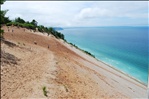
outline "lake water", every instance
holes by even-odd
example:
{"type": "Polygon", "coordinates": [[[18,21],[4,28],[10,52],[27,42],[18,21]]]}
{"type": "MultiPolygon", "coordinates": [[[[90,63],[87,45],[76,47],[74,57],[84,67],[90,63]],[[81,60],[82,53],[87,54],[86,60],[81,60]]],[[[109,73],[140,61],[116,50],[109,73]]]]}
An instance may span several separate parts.
{"type": "Polygon", "coordinates": [[[149,42],[148,37],[149,39],[148,31],[148,27],[73,27],[69,28],[64,28],[64,30],[59,31],[64,34],[67,41],[72,43],[76,45],[82,49],[86,50],[92,53],[98,59],[108,64],[113,66],[115,68],[133,77],[146,84],[147,84],[148,80],[148,64],[149,60],[148,58],[149,54],[148,50],[149,42]]]}

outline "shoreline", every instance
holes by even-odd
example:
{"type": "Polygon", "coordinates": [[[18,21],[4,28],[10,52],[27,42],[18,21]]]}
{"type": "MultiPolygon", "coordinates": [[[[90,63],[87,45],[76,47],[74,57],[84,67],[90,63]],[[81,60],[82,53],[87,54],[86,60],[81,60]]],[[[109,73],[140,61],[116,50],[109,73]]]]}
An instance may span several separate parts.
{"type": "MultiPolygon", "coordinates": [[[[147,88],[147,84],[144,83],[145,83],[137,79],[137,78],[133,77],[132,76],[114,67],[114,66],[108,64],[109,63],[104,62],[96,57],[93,57],[91,55],[89,55],[84,52],[83,52],[83,49],[77,46],[77,47],[75,46],[70,44],[70,42],[66,42],[63,40],[63,42],[67,43],[68,45],[72,46],[90,57],[94,58],[95,60],[97,60],[98,62],[100,62],[111,68],[111,69],[114,69],[116,71],[126,76],[129,78],[137,82],[143,86],[147,88]],[[78,48],[77,47],[78,47],[78,48]]],[[[100,66],[97,63],[96,65],[100,66]]],[[[127,78],[124,79],[128,80],[127,78]]],[[[64,45],[66,45],[64,44],[64,45]]],[[[73,43],[72,43],[73,44],[73,43]]],[[[92,54],[92,53],[91,53],[92,54]]],[[[81,55],[80,55],[81,56],[81,55]]],[[[134,82],[133,83],[134,83],[134,82]]]]}
{"type": "Polygon", "coordinates": [[[115,70],[119,72],[132,79],[143,85],[147,87],[147,86],[148,85],[143,82],[139,80],[134,77],[133,77],[130,75],[118,69],[113,66],[106,63],[98,59],[96,60],[100,62],[101,62],[106,65],[115,70]]]}
{"type": "MultiPolygon", "coordinates": [[[[124,72],[122,70],[118,69],[112,65],[111,65],[97,58],[96,56],[95,57],[92,57],[90,54],[89,56],[90,56],[98,61],[106,65],[109,67],[121,73],[133,80],[132,79],[145,86],[145,87],[147,87],[147,84],[141,81],[142,81],[126,73],[126,72],[124,72]]],[[[76,45],[75,46],[70,44],[71,42],[66,42],[67,44],[69,44],[70,46],[72,46],[86,54],[85,52],[83,52],[85,50],[79,46],[76,46],[76,45]]],[[[91,53],[93,56],[94,54],[92,54],[92,52],[91,53]]],[[[74,44],[73,42],[72,44],[74,44]]],[[[90,52],[88,51],[90,53],[90,52]]],[[[64,41],[65,42],[65,41],[64,41]]],[[[87,55],[88,55],[88,54],[87,55]]],[[[97,65],[98,65],[98,64],[97,65]]]]}

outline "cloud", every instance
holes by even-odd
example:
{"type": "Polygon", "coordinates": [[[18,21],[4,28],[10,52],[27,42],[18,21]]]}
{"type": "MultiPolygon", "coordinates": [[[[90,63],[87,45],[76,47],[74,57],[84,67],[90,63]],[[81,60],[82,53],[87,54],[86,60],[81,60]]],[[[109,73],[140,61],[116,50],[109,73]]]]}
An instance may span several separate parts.
{"type": "Polygon", "coordinates": [[[80,19],[87,18],[93,18],[102,17],[109,16],[109,11],[107,9],[97,8],[86,8],[82,9],[78,15],[75,16],[78,18],[82,18],[80,19]]]}
{"type": "Polygon", "coordinates": [[[27,21],[31,21],[33,19],[37,20],[39,24],[45,25],[48,26],[92,26],[111,25],[126,25],[131,23],[131,25],[135,25],[139,22],[141,22],[140,25],[147,25],[147,23],[141,23],[148,20],[148,2],[146,1],[135,2],[135,1],[128,2],[128,1],[101,1],[6,1],[2,7],[2,9],[9,9],[8,13],[6,15],[10,17],[10,19],[13,19],[17,17],[21,17],[27,21]],[[123,23],[119,23],[119,21],[122,17],[125,22],[123,23]],[[133,21],[130,20],[132,19],[133,21]]]}
{"type": "Polygon", "coordinates": [[[109,2],[105,1],[103,2],[97,2],[93,4],[93,5],[89,7],[83,8],[75,15],[75,19],[78,23],[81,22],[86,22],[86,25],[92,24],[93,21],[94,23],[94,27],[95,25],[99,26],[116,25],[148,25],[147,21],[148,21],[149,16],[148,15],[148,3],[146,1],[140,2],[134,2],[136,1],[128,2],[119,2],[115,1],[109,2]]]}
{"type": "Polygon", "coordinates": [[[117,3],[119,2],[113,3],[112,1],[111,6],[107,6],[110,4],[105,4],[105,2],[103,7],[101,4],[101,3],[96,4],[96,6],[88,8],[83,8],[76,16],[76,18],[84,19],[85,18],[95,18],[106,17],[104,18],[111,17],[115,17],[113,18],[121,17],[136,18],[147,18],[148,16],[148,10],[145,11],[147,12],[143,12],[139,11],[142,10],[142,11],[146,9],[144,8],[148,8],[148,5],[141,2],[140,3],[134,2],[126,2],[122,3],[124,2],[120,3],[121,2],[117,3]]]}

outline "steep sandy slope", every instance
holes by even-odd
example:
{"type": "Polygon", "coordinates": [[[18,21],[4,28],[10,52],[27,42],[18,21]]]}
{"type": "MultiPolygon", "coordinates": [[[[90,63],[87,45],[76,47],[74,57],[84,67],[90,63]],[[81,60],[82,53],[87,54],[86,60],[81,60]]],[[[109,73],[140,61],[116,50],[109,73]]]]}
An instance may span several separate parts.
{"type": "Polygon", "coordinates": [[[101,73],[97,72],[93,67],[97,67],[104,64],[98,64],[98,62],[94,60],[87,55],[87,56],[83,53],[78,51],[72,47],[68,46],[67,44],[62,41],[56,39],[52,36],[48,36],[39,34],[38,32],[34,33],[29,30],[25,30],[25,32],[23,28],[11,27],[10,26],[10,30],[14,29],[14,32],[8,31],[7,27],[3,27],[6,33],[4,34],[5,39],[17,45],[15,46],[10,46],[4,43],[1,44],[1,48],[4,53],[3,56],[8,53],[13,56],[16,61],[16,65],[10,62],[4,62],[4,58],[2,61],[1,70],[1,97],[4,98],[48,98],[74,98],[72,99],[81,98],[89,99],[94,98],[104,98],[102,99],[116,98],[137,97],[137,93],[145,90],[138,86],[137,88],[141,89],[141,91],[133,92],[133,89],[130,88],[122,90],[122,86],[119,82],[124,81],[128,88],[129,80],[125,80],[119,81],[123,79],[116,75],[114,76],[114,74],[104,70],[100,68],[98,68],[101,73]],[[47,97],[43,95],[43,87],[46,87],[47,97]],[[113,80],[109,78],[112,74],[113,80]],[[127,93],[131,92],[132,96],[127,93]],[[113,87],[118,86],[117,89],[113,87]],[[35,41],[38,44],[34,44],[35,41]],[[50,46],[50,48],[47,47],[50,46]]]}

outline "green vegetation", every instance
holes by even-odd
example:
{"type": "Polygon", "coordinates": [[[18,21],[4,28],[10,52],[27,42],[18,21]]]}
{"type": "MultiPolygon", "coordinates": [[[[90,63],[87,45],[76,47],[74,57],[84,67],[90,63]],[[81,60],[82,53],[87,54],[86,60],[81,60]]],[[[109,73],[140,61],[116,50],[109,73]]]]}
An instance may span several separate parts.
{"type": "Polygon", "coordinates": [[[0,29],[0,38],[3,38],[4,30],[0,29]]]}
{"type": "Polygon", "coordinates": [[[1,25],[6,23],[11,22],[8,17],[5,17],[5,16],[8,11],[9,10],[1,10],[0,13],[0,21],[1,19],[0,23],[1,25]]]}
{"type": "Polygon", "coordinates": [[[1,5],[7,0],[0,0],[0,5],[1,5]]]}
{"type": "Polygon", "coordinates": [[[44,97],[45,95],[47,98],[47,91],[45,86],[42,88],[43,90],[44,97]]]}
{"type": "Polygon", "coordinates": [[[15,18],[15,22],[21,23],[25,23],[25,21],[19,17],[17,18],[15,18]]]}
{"type": "MultiPolygon", "coordinates": [[[[59,39],[61,39],[68,43],[65,39],[64,35],[61,33],[57,31],[55,31],[57,30],[51,27],[46,27],[42,25],[38,25],[38,23],[34,18],[30,23],[29,21],[25,21],[25,20],[19,17],[14,19],[15,20],[10,20],[9,17],[5,17],[5,13],[6,14],[8,10],[2,11],[1,9],[0,11],[0,20],[1,18],[0,24],[0,28],[2,25],[11,26],[17,26],[18,28],[21,27],[29,29],[36,31],[38,31],[44,33],[44,32],[48,34],[49,37],[50,33],[52,35],[59,39]]],[[[69,43],[70,44],[78,49],[82,50],[82,51],[91,56],[95,58],[96,57],[89,52],[81,49],[76,46],[75,44],[69,43]]],[[[4,30],[0,29],[0,38],[3,38],[4,30]]],[[[0,3],[1,6],[5,1],[6,0],[1,0],[0,3]]],[[[46,92],[45,90],[47,89],[44,87],[44,92],[46,92]]],[[[20,44],[19,41],[18,44],[20,44]]],[[[24,44],[23,44],[24,46],[26,45],[24,44]]]]}
{"type": "Polygon", "coordinates": [[[89,52],[84,50],[81,51],[83,51],[87,54],[95,58],[96,57],[89,52]]]}
{"type": "MultiPolygon", "coordinates": [[[[50,27],[46,27],[42,25],[38,25],[38,23],[34,18],[30,23],[29,21],[25,21],[25,20],[19,17],[14,19],[15,20],[10,20],[9,17],[5,17],[6,14],[8,10],[2,11],[0,9],[0,20],[1,18],[0,25],[1,23],[0,28],[2,25],[11,26],[17,26],[18,28],[21,27],[29,29],[36,31],[42,32],[42,33],[44,32],[48,34],[49,37],[50,34],[55,36],[56,38],[65,40],[64,35],[61,33],[55,30],[54,28],[50,27]]],[[[4,31],[0,29],[0,37],[3,37],[4,31]]],[[[5,1],[6,0],[1,0],[0,3],[1,6],[5,1]]]]}
{"type": "Polygon", "coordinates": [[[39,23],[35,20],[34,19],[30,22],[27,21],[27,22],[22,19],[19,17],[14,20],[10,22],[6,23],[6,26],[14,26],[21,27],[34,30],[35,32],[37,28],[38,31],[43,33],[44,32],[48,34],[48,36],[51,34],[55,36],[56,38],[65,40],[64,35],[61,33],[55,30],[54,28],[50,27],[49,28],[42,25],[38,25],[37,23],[39,23]]]}
{"type": "MultiPolygon", "coordinates": [[[[6,23],[10,22],[9,18],[4,16],[6,15],[6,14],[8,10],[0,10],[0,23],[1,25],[6,23]]],[[[6,0],[0,0],[0,5],[1,7],[2,3],[3,5],[6,0]]]]}
{"type": "MultiPolygon", "coordinates": [[[[3,38],[4,30],[1,29],[2,25],[8,22],[10,22],[9,18],[4,16],[6,15],[6,14],[8,10],[0,10],[0,38],[3,38]]],[[[0,7],[3,3],[4,5],[5,0],[0,0],[0,7]]]]}
{"type": "MultiPolygon", "coordinates": [[[[69,43],[69,44],[82,51],[91,56],[95,58],[95,56],[89,52],[81,49],[77,46],[75,44],[69,43]]],[[[65,41],[68,43],[66,40],[65,41]]]]}

